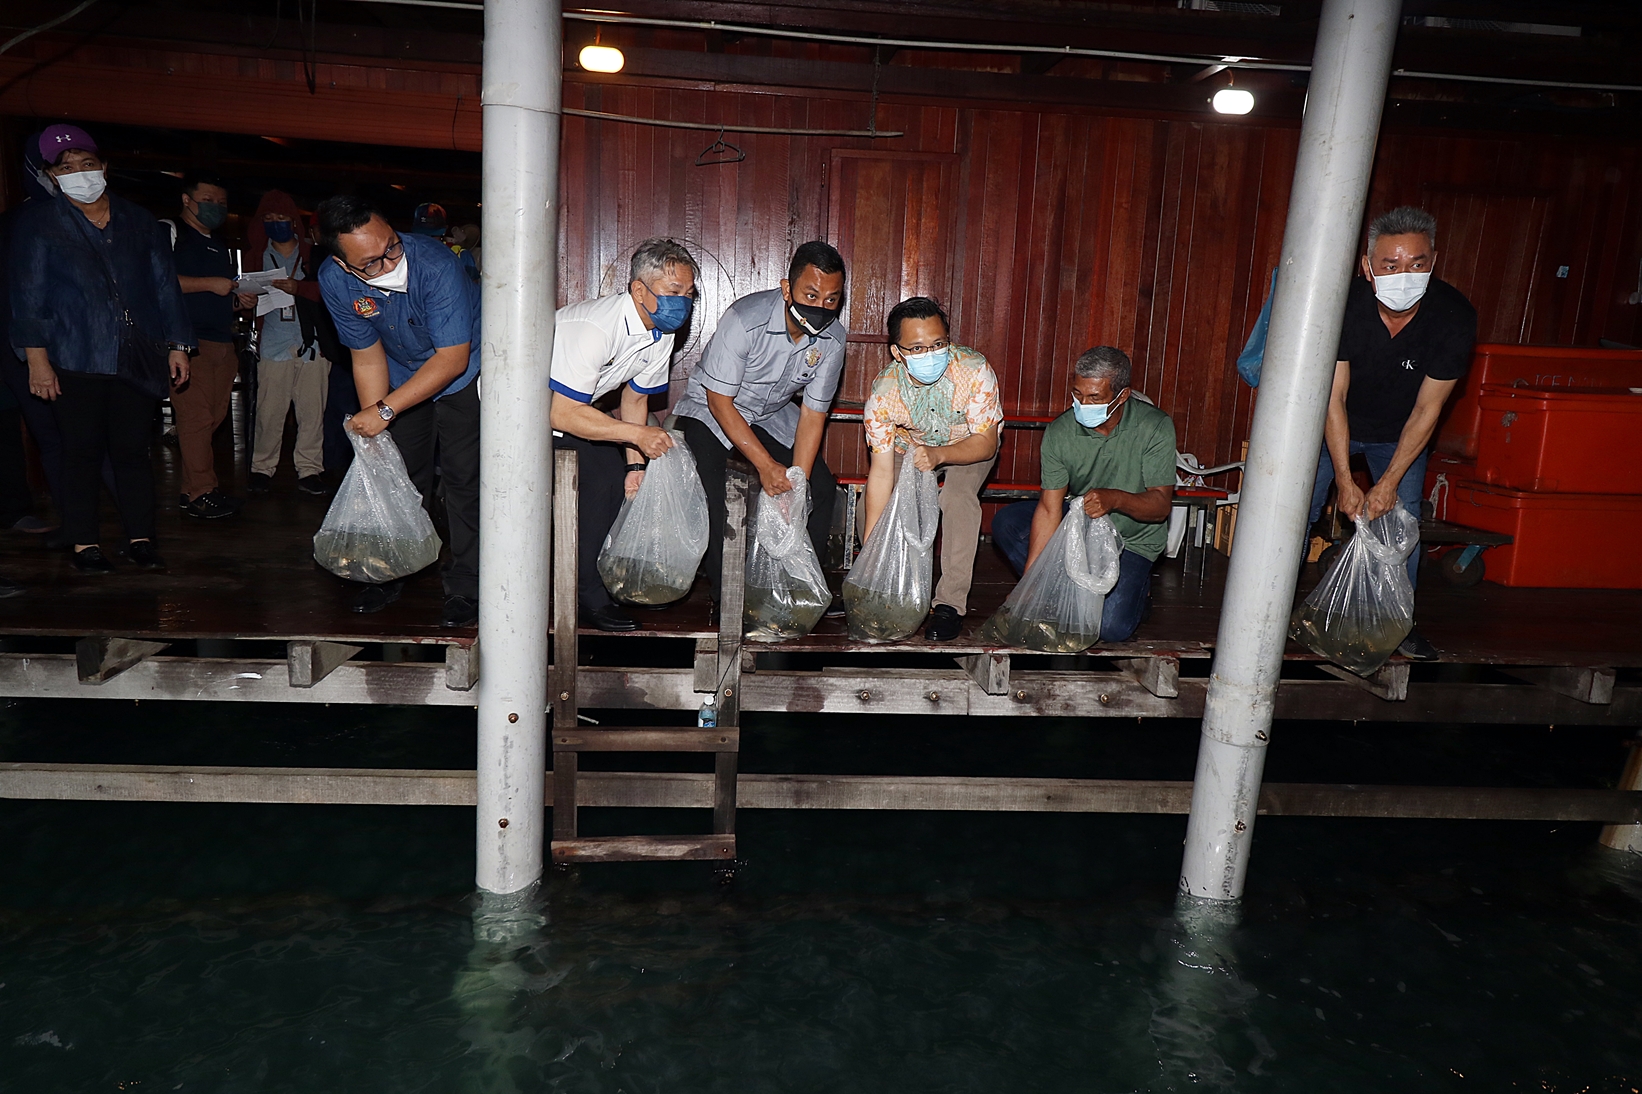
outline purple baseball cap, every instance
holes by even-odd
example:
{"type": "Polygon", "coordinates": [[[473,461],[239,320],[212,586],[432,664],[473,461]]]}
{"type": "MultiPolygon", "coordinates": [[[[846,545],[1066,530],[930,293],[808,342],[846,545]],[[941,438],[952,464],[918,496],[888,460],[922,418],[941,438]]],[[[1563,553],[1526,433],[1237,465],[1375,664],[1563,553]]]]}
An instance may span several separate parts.
{"type": "Polygon", "coordinates": [[[78,149],[94,153],[99,153],[97,145],[91,136],[82,129],[72,124],[60,123],[48,127],[41,132],[38,142],[40,153],[46,164],[54,164],[63,153],[71,149],[78,149]]]}

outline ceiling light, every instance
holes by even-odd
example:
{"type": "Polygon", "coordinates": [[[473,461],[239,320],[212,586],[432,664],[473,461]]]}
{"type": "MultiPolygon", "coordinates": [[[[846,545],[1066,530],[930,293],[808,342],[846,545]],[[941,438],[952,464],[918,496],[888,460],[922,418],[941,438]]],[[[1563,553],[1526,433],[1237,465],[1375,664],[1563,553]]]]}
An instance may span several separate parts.
{"type": "Polygon", "coordinates": [[[615,73],[621,71],[624,65],[624,56],[618,48],[594,44],[582,48],[579,54],[579,62],[582,68],[589,71],[605,73],[615,73]]]}
{"type": "Polygon", "coordinates": [[[1221,114],[1245,115],[1251,112],[1255,104],[1254,96],[1249,91],[1235,88],[1225,88],[1216,92],[1212,100],[1213,109],[1221,114]]]}

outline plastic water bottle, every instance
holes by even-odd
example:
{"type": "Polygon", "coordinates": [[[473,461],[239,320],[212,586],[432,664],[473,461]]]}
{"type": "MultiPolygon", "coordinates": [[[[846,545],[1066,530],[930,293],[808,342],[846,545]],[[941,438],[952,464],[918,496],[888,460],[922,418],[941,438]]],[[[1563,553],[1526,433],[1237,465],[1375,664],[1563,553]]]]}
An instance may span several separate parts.
{"type": "Polygon", "coordinates": [[[698,711],[698,728],[716,728],[717,721],[716,694],[708,696],[698,711]]]}

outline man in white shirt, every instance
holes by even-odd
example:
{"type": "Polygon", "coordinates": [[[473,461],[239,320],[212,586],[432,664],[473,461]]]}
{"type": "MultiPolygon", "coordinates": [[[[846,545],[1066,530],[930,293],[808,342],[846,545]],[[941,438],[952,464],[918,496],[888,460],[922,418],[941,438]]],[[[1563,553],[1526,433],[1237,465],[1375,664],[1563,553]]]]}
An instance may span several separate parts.
{"type": "Polygon", "coordinates": [[[619,294],[571,304],[558,310],[549,383],[552,390],[551,419],[555,446],[576,451],[579,457],[578,601],[585,620],[597,629],[614,632],[635,630],[638,624],[615,604],[599,577],[596,558],[625,497],[637,493],[648,460],[664,454],[674,442],[666,431],[650,423],[649,397],[667,392],[675,332],[686,323],[692,311],[699,266],[683,245],[666,238],[642,242],[631,257],[629,286],[619,294]],[[619,403],[614,414],[596,408],[595,404],[620,387],[619,403]]]}

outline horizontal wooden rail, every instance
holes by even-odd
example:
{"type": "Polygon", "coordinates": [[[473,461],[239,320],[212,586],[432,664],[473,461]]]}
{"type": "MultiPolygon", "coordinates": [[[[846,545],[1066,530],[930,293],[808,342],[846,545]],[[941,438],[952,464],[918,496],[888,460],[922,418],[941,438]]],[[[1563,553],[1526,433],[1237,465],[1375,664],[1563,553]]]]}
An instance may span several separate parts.
{"type": "MultiPolygon", "coordinates": [[[[0,798],[26,799],[235,803],[474,806],[475,772],[458,770],[274,768],[0,763],[0,798]]],[[[1191,784],[1187,781],[786,774],[743,774],[737,780],[738,808],[1018,812],[1081,812],[1185,815],[1190,809],[1191,784]]],[[[1478,787],[1368,786],[1345,784],[1266,784],[1258,806],[1261,815],[1589,822],[1616,824],[1642,822],[1642,791],[1478,787]]],[[[578,804],[584,807],[712,808],[713,776],[709,773],[583,771],[578,778],[578,804]]]]}

